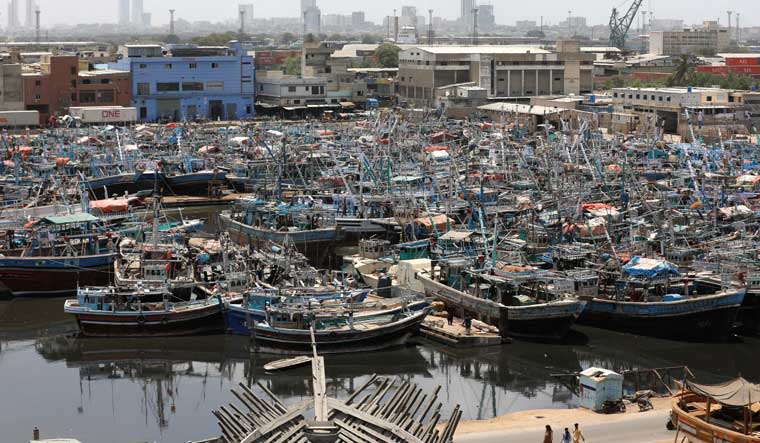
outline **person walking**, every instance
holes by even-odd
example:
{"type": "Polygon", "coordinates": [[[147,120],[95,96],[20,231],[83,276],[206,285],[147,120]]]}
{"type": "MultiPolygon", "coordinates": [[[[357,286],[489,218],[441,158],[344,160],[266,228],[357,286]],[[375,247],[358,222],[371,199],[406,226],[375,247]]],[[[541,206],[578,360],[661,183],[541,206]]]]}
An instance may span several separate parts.
{"type": "Polygon", "coordinates": [[[546,429],[544,437],[543,443],[554,443],[553,440],[553,433],[552,429],[550,425],[546,425],[546,429]]]}
{"type": "Polygon", "coordinates": [[[580,430],[578,422],[574,424],[574,429],[572,433],[572,443],[579,443],[582,441],[586,442],[585,441],[585,437],[581,430],[580,430]]]}
{"type": "Polygon", "coordinates": [[[571,438],[572,440],[571,434],[569,430],[569,428],[564,428],[564,431],[562,436],[561,443],[571,443],[571,438]]]}

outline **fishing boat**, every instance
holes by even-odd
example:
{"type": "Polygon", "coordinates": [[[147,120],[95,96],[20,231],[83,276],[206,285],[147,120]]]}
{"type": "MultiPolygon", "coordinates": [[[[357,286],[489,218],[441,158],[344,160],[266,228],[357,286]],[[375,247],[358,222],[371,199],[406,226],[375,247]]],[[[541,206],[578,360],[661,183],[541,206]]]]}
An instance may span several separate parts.
{"type": "Polygon", "coordinates": [[[76,299],[65,300],[64,312],[75,317],[81,334],[85,336],[118,337],[173,336],[219,333],[224,332],[223,305],[221,296],[198,300],[174,302],[169,288],[154,289],[145,289],[138,287],[133,290],[122,290],[113,286],[106,287],[85,287],[78,290],[76,299]],[[144,299],[164,298],[158,302],[145,302],[144,299]]]}
{"type": "Polygon", "coordinates": [[[686,282],[682,279],[671,280],[679,274],[677,268],[666,260],[644,258],[635,256],[623,267],[621,278],[616,284],[617,291],[613,294],[602,294],[595,297],[586,297],[587,303],[579,322],[586,325],[670,339],[706,341],[724,341],[731,337],[737,316],[745,295],[745,289],[736,287],[722,288],[705,280],[686,282]]]}
{"type": "Polygon", "coordinates": [[[423,285],[426,296],[436,298],[461,315],[468,314],[487,323],[498,327],[502,336],[536,340],[558,341],[564,339],[585,308],[586,303],[571,296],[564,295],[542,300],[538,298],[521,295],[516,289],[520,286],[503,277],[481,273],[474,275],[462,272],[468,267],[467,261],[451,259],[441,263],[440,269],[432,277],[429,272],[422,271],[417,273],[417,280],[423,285]],[[456,289],[464,287],[470,290],[456,289]]]}
{"type": "Polygon", "coordinates": [[[5,232],[4,247],[0,256],[0,290],[15,297],[53,296],[70,295],[74,293],[79,285],[96,285],[107,284],[113,277],[113,264],[117,256],[115,243],[119,241],[116,236],[106,232],[98,232],[96,226],[101,221],[96,217],[87,213],[59,216],[49,216],[32,223],[23,231],[10,230],[5,232]]]}
{"type": "Polygon", "coordinates": [[[714,385],[701,384],[688,380],[683,383],[682,388],[672,396],[671,407],[671,419],[670,423],[676,430],[675,440],[691,443],[709,443],[713,442],[732,443],[760,443],[760,422],[757,418],[757,412],[760,407],[760,386],[740,377],[723,383],[714,385]]]}
{"type": "Polygon", "coordinates": [[[225,314],[228,332],[252,337],[259,349],[264,352],[283,353],[301,353],[310,349],[311,341],[309,326],[314,327],[316,342],[324,352],[331,353],[378,350],[401,344],[417,331],[428,312],[428,303],[424,300],[410,300],[406,299],[371,303],[316,303],[306,301],[299,305],[281,302],[276,296],[256,297],[247,296],[241,304],[231,303],[226,304],[225,314]]]}
{"type": "Polygon", "coordinates": [[[278,244],[283,244],[291,242],[302,252],[317,261],[326,257],[331,251],[335,243],[340,237],[340,230],[336,224],[334,212],[301,204],[292,205],[282,204],[266,204],[263,200],[253,199],[246,199],[241,202],[241,212],[223,212],[220,216],[220,221],[222,228],[228,231],[233,239],[239,243],[259,248],[271,242],[278,244]]]}

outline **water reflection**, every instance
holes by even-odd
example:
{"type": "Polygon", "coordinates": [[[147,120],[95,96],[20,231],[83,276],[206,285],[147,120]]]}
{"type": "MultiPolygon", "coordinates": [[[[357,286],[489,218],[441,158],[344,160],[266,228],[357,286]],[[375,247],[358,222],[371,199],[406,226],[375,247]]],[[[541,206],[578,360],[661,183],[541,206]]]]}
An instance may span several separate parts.
{"type": "MultiPolygon", "coordinates": [[[[296,403],[310,394],[309,367],[273,374],[265,372],[262,365],[279,357],[249,353],[248,338],[235,336],[132,339],[79,338],[69,332],[77,329],[74,322],[62,315],[62,300],[18,300],[0,303],[0,342],[0,379],[4,380],[0,408],[7,411],[31,411],[35,413],[0,413],[0,426],[7,441],[24,441],[34,426],[42,425],[45,435],[77,436],[83,441],[113,442],[136,441],[186,441],[214,435],[219,431],[210,410],[233,399],[229,390],[240,382],[252,386],[259,381],[287,403],[296,403]]],[[[687,365],[704,381],[717,381],[741,374],[756,381],[760,373],[754,358],[760,339],[724,344],[685,344],[579,327],[580,333],[568,344],[542,344],[519,342],[494,348],[456,349],[427,342],[369,354],[330,355],[326,357],[329,395],[345,399],[374,373],[411,380],[427,391],[442,385],[440,397],[445,403],[447,415],[457,403],[463,406],[464,418],[488,418],[514,411],[552,407],[565,408],[577,405],[573,380],[558,375],[575,373],[593,365],[621,371],[644,368],[687,365]]]]}

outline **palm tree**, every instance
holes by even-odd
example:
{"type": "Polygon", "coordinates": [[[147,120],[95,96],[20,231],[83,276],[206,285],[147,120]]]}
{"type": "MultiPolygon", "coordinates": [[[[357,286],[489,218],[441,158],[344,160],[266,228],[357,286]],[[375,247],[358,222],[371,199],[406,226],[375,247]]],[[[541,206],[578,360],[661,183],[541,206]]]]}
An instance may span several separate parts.
{"type": "Polygon", "coordinates": [[[693,63],[691,57],[687,55],[682,55],[679,60],[675,71],[672,77],[671,77],[673,85],[682,85],[685,79],[686,79],[692,68],[693,63]]]}

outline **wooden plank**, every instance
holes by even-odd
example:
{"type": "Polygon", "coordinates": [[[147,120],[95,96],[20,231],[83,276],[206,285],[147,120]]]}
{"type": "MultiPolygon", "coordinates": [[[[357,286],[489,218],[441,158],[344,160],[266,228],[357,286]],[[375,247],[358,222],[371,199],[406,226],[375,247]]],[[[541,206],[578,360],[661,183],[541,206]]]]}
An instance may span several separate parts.
{"type": "Polygon", "coordinates": [[[327,406],[326,386],[324,366],[324,357],[318,356],[312,362],[313,374],[314,408],[316,421],[327,421],[329,410],[327,406]]]}
{"type": "Polygon", "coordinates": [[[397,426],[347,405],[336,399],[328,398],[327,401],[329,407],[340,411],[347,415],[352,416],[358,419],[390,432],[403,441],[407,443],[423,443],[420,439],[397,426]]]}
{"type": "Polygon", "coordinates": [[[253,443],[263,436],[279,428],[285,424],[304,414],[313,404],[313,399],[307,399],[290,408],[287,413],[281,415],[278,419],[273,421],[249,434],[239,442],[241,443],[253,443]]]}

